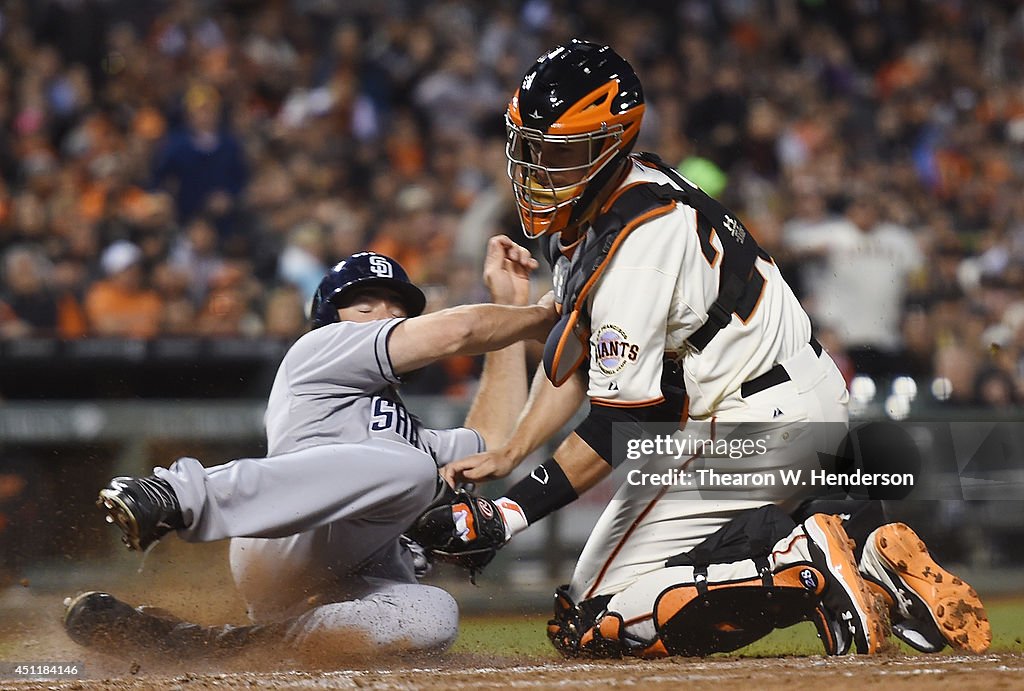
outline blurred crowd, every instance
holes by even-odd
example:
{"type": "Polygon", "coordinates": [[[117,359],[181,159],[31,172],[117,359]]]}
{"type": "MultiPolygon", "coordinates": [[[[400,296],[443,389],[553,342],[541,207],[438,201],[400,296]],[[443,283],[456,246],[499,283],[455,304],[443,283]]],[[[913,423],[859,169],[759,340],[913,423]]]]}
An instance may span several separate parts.
{"type": "MultiPolygon", "coordinates": [[[[0,16],[0,338],[175,335],[293,338],[302,333],[311,295],[324,271],[336,260],[365,247],[394,256],[427,291],[431,309],[485,298],[478,274],[487,237],[501,231],[520,238],[504,164],[504,106],[529,63],[546,49],[575,35],[610,44],[633,64],[645,85],[648,109],[638,149],[654,150],[735,210],[783,268],[847,376],[943,378],[949,403],[1006,407],[1022,401],[1024,379],[1024,11],[1004,2],[949,0],[665,0],[625,3],[602,0],[276,0],[7,0],[0,16]]],[[[451,362],[435,387],[457,396],[472,382],[473,362],[451,362]]]]}

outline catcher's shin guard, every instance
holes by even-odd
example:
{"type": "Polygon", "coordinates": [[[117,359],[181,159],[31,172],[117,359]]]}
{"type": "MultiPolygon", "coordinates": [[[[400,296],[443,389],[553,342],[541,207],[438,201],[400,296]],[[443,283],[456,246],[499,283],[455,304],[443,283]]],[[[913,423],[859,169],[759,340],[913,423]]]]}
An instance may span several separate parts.
{"type": "Polygon", "coordinates": [[[759,640],[775,629],[787,627],[808,619],[823,588],[824,578],[814,567],[802,564],[785,567],[773,573],[760,569],[753,577],[715,582],[714,569],[710,569],[707,578],[699,574],[694,585],[679,585],[660,594],[654,609],[654,620],[661,646],[649,644],[641,653],[641,657],[656,657],[658,653],[691,656],[704,656],[717,652],[731,652],[759,640]]]}
{"type": "Polygon", "coordinates": [[[610,599],[606,610],[596,617],[580,638],[579,655],[589,657],[622,657],[658,658],[672,655],[703,656],[719,652],[730,652],[756,641],[777,628],[787,627],[809,618],[825,586],[825,576],[812,565],[805,563],[784,565],[772,572],[766,559],[759,558],[724,564],[711,564],[706,567],[674,566],[643,576],[628,588],[610,599]]]}
{"type": "Polygon", "coordinates": [[[991,629],[984,607],[976,591],[961,579],[945,570],[934,561],[924,543],[911,528],[902,523],[891,523],[878,528],[870,534],[866,542],[860,564],[865,579],[880,591],[890,607],[894,635],[922,652],[938,652],[948,644],[958,650],[981,653],[988,649],[992,639],[991,629]]]}
{"type": "Polygon", "coordinates": [[[241,626],[204,626],[179,619],[146,607],[134,608],[106,593],[98,592],[86,592],[65,601],[64,628],[70,638],[78,644],[110,653],[128,652],[133,654],[178,655],[194,658],[223,657],[238,653],[252,645],[273,644],[283,641],[289,623],[241,626]]]}

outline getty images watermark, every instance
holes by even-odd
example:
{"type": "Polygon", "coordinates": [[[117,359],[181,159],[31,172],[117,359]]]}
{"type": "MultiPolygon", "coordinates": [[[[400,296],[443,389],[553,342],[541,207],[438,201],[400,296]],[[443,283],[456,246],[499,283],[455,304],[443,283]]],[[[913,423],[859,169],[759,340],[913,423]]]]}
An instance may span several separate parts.
{"type": "Polygon", "coordinates": [[[888,500],[1024,500],[1024,421],[866,421],[847,425],[839,423],[776,424],[770,423],[727,423],[689,420],[683,431],[676,424],[613,424],[612,462],[620,484],[662,493],[665,499],[758,500],[773,502],[803,497],[832,499],[838,496],[888,500]]]}
{"type": "Polygon", "coordinates": [[[867,472],[858,468],[846,472],[820,468],[781,467],[728,470],[723,468],[701,467],[699,459],[748,459],[761,460],[768,455],[770,450],[785,454],[785,450],[773,449],[770,434],[752,438],[711,439],[689,436],[657,434],[651,437],[628,439],[626,446],[626,460],[633,461],[656,458],[688,462],[681,467],[659,468],[633,468],[627,471],[625,480],[627,484],[635,486],[671,486],[700,489],[753,487],[826,488],[869,487],[914,487],[916,474],[910,472],[867,472]]]}

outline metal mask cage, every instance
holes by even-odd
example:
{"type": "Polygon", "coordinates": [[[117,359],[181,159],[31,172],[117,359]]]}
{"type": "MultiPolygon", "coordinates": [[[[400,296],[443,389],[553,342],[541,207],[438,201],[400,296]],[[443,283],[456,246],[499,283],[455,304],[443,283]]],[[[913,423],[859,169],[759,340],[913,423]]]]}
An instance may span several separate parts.
{"type": "Polygon", "coordinates": [[[575,204],[584,194],[587,186],[614,158],[621,147],[624,128],[621,124],[606,126],[600,131],[569,135],[551,135],[539,130],[516,125],[506,114],[507,138],[506,142],[507,174],[513,185],[514,194],[524,221],[523,233],[530,237],[537,237],[544,232],[535,233],[526,227],[525,218],[542,219],[552,216],[561,209],[575,204]],[[547,166],[543,160],[543,145],[548,144],[571,144],[583,142],[588,144],[587,159],[577,165],[563,166],[547,166]],[[557,185],[552,176],[563,173],[583,173],[579,178],[568,184],[557,185]]]}

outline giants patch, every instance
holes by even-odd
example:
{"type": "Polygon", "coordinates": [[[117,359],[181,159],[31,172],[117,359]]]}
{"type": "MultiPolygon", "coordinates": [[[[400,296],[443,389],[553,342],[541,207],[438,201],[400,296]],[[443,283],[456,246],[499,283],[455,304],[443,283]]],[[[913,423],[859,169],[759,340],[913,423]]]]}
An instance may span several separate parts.
{"type": "Polygon", "coordinates": [[[594,360],[600,370],[604,373],[610,375],[619,371],[629,362],[635,362],[638,358],[640,346],[630,343],[627,335],[622,329],[614,325],[602,325],[594,336],[594,360]]]}

